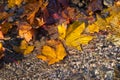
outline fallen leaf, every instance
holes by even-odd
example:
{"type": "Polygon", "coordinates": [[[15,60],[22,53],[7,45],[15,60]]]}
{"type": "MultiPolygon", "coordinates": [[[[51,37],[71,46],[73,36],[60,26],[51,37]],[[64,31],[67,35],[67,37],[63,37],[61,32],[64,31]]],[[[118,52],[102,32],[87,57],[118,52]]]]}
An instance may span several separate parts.
{"type": "Polygon", "coordinates": [[[21,38],[25,38],[25,39],[28,43],[32,38],[34,34],[34,30],[33,32],[31,25],[29,25],[29,24],[25,22],[22,22],[18,24],[19,35],[21,38]]]}
{"type": "Polygon", "coordinates": [[[37,18],[38,24],[39,26],[43,26],[45,23],[42,17],[41,19],[39,18],[37,18]]]}
{"type": "Polygon", "coordinates": [[[107,40],[111,42],[115,45],[119,47],[120,45],[120,36],[114,35],[115,34],[110,34],[107,36],[107,40]]]}
{"type": "Polygon", "coordinates": [[[97,15],[97,21],[94,22],[94,23],[98,28],[99,26],[99,30],[106,30],[106,28],[108,24],[105,19],[104,19],[99,15],[97,13],[96,17],[97,15]]]}
{"type": "Polygon", "coordinates": [[[87,26],[87,27],[86,31],[90,33],[100,32],[99,31],[99,26],[97,26],[97,25],[93,23],[93,24],[87,26]]]}
{"type": "Polygon", "coordinates": [[[53,64],[60,61],[60,60],[64,60],[62,59],[67,55],[65,49],[63,45],[60,41],[54,41],[56,40],[52,41],[54,40],[51,41],[51,40],[48,42],[49,44],[53,43],[55,47],[54,49],[53,47],[48,45],[44,45],[42,49],[42,54],[37,55],[37,58],[39,58],[43,60],[48,62],[49,66],[51,64],[53,64]],[[55,42],[55,43],[54,44],[54,42],[55,42]],[[56,45],[56,43],[57,43],[57,44],[56,45]]]}
{"type": "Polygon", "coordinates": [[[4,55],[4,49],[2,43],[0,43],[0,60],[4,55]]]}
{"type": "Polygon", "coordinates": [[[82,34],[84,32],[85,28],[85,23],[76,22],[74,23],[68,27],[67,32],[67,34],[65,40],[67,46],[77,48],[75,49],[81,50],[81,49],[80,45],[83,44],[89,44],[87,43],[93,39],[93,37],[88,35],[82,34]]]}
{"type": "Polygon", "coordinates": [[[75,39],[79,38],[82,32],[84,31],[85,27],[85,23],[80,24],[79,22],[76,22],[74,23],[68,27],[67,32],[66,38],[65,39],[66,43],[70,43],[74,41],[75,39]],[[76,25],[75,26],[75,24],[76,24],[76,25]]]}
{"type": "Polygon", "coordinates": [[[29,44],[24,40],[22,40],[20,46],[13,46],[13,48],[16,52],[21,53],[25,55],[29,54],[34,50],[34,46],[27,45],[29,44]]]}
{"type": "Polygon", "coordinates": [[[11,8],[15,6],[15,5],[19,6],[21,4],[23,0],[8,0],[8,7],[11,8]]]}
{"type": "Polygon", "coordinates": [[[12,24],[7,22],[2,24],[1,25],[1,30],[3,34],[7,34],[10,29],[12,28],[12,24]]]}
{"type": "Polygon", "coordinates": [[[103,9],[102,0],[91,0],[88,4],[88,12],[91,13],[92,11],[92,13],[96,11],[101,11],[103,9]]]}
{"type": "Polygon", "coordinates": [[[60,39],[64,39],[66,35],[67,24],[66,26],[63,22],[61,25],[58,25],[58,29],[59,37],[60,39]]]}
{"type": "Polygon", "coordinates": [[[0,39],[4,39],[4,37],[2,31],[0,31],[0,39]]]}
{"type": "MultiPolygon", "coordinates": [[[[31,12],[27,14],[27,20],[31,23],[29,24],[33,24],[36,14],[39,10],[40,8],[42,12],[43,11],[44,11],[46,7],[48,4],[48,2],[43,0],[39,0],[33,3],[30,4],[33,5],[28,7],[32,8],[32,11],[31,12]],[[34,6],[34,7],[33,8],[33,6],[34,6]]],[[[43,15],[42,17],[44,17],[43,15]]],[[[42,24],[43,24],[43,23],[42,22],[42,24]]],[[[40,23],[40,25],[41,25],[41,24],[40,23]]]]}

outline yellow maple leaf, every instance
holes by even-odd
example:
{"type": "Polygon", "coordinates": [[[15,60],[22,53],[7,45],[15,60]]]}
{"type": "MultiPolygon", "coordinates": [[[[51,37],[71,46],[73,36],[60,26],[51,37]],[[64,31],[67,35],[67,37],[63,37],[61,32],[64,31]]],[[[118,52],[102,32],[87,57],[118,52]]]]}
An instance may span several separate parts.
{"type": "Polygon", "coordinates": [[[85,23],[80,24],[80,23],[76,23],[76,22],[69,26],[67,30],[67,34],[65,40],[66,40],[66,42],[70,43],[69,42],[71,42],[78,38],[78,37],[80,37],[81,34],[84,30],[85,29],[85,23]],[[77,26],[74,26],[75,24],[76,23],[77,26]],[[73,25],[74,24],[74,25],[73,25]],[[79,24],[79,25],[78,25],[79,24]]]}
{"type": "Polygon", "coordinates": [[[58,25],[58,29],[59,37],[60,39],[64,39],[66,35],[66,33],[67,25],[63,23],[60,25],[58,25]]]}
{"type": "Polygon", "coordinates": [[[79,50],[81,50],[80,44],[89,44],[87,43],[93,39],[93,37],[92,36],[82,35],[78,36],[78,38],[72,40],[74,41],[66,41],[66,43],[67,45],[78,49],[79,50]]]}
{"type": "Polygon", "coordinates": [[[93,23],[93,24],[87,26],[87,27],[86,31],[90,33],[99,32],[99,26],[97,26],[97,25],[93,23]]]}
{"type": "Polygon", "coordinates": [[[55,41],[53,41],[52,39],[52,41],[50,39],[49,43],[51,44],[51,41],[53,43],[54,42],[55,42],[55,46],[54,44],[55,48],[52,47],[47,45],[43,46],[42,50],[42,54],[37,55],[37,58],[39,58],[43,60],[48,62],[49,66],[51,64],[53,64],[60,61],[60,60],[64,60],[62,59],[66,56],[66,52],[64,48],[64,47],[61,42],[57,41],[59,42],[55,41]],[[57,46],[56,44],[57,42],[57,46]]]}
{"type": "Polygon", "coordinates": [[[44,45],[42,51],[43,55],[47,56],[51,58],[56,58],[56,54],[54,49],[49,46],[45,45],[45,47],[44,45]]]}
{"type": "Polygon", "coordinates": [[[26,55],[30,53],[34,50],[34,46],[27,46],[27,48],[25,49],[23,54],[26,55]]]}
{"type": "Polygon", "coordinates": [[[11,8],[15,6],[15,5],[19,6],[21,4],[23,0],[8,0],[8,7],[11,8]]]}
{"type": "Polygon", "coordinates": [[[97,14],[97,21],[94,22],[94,23],[98,28],[99,26],[99,30],[106,30],[106,28],[108,24],[106,21],[107,20],[105,20],[100,16],[97,14]]]}
{"type": "Polygon", "coordinates": [[[29,54],[34,50],[34,46],[29,46],[27,42],[24,40],[22,40],[20,46],[13,46],[13,48],[16,52],[21,53],[25,55],[29,54]]]}
{"type": "Polygon", "coordinates": [[[62,60],[66,55],[66,52],[64,46],[63,47],[62,43],[58,43],[60,44],[56,45],[56,55],[58,60],[62,60]]]}

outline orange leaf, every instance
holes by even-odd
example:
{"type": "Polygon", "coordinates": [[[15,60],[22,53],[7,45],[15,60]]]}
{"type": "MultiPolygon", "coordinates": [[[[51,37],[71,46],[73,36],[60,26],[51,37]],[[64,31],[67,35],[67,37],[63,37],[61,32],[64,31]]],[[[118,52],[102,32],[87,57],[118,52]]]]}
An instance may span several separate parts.
{"type": "Polygon", "coordinates": [[[18,28],[19,26],[18,30],[19,28],[19,35],[21,38],[25,38],[25,39],[28,43],[32,38],[34,33],[33,32],[32,28],[28,23],[24,22],[23,23],[19,23],[18,28]]]}
{"type": "Polygon", "coordinates": [[[4,49],[2,43],[0,43],[0,60],[4,55],[4,49]]]}
{"type": "Polygon", "coordinates": [[[2,31],[0,31],[0,39],[4,39],[4,37],[2,31]]]}
{"type": "Polygon", "coordinates": [[[46,57],[42,55],[37,55],[37,58],[39,58],[45,61],[47,61],[47,57],[46,57]]]}

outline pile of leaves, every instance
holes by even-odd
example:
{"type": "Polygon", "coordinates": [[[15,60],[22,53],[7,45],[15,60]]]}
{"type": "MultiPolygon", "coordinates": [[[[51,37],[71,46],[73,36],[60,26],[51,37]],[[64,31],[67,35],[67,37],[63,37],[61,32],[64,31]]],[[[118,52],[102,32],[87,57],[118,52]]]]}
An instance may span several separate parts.
{"type": "Polygon", "coordinates": [[[3,44],[4,41],[13,39],[14,38],[20,38],[20,44],[16,45],[11,44],[12,48],[11,50],[15,52],[20,54],[27,55],[31,53],[35,50],[38,50],[39,54],[35,56],[49,63],[47,64],[53,64],[60,61],[61,59],[62,61],[66,55],[67,57],[66,48],[69,47],[74,48],[80,50],[81,52],[82,48],[82,45],[86,45],[94,38],[96,38],[94,33],[99,33],[100,31],[104,31],[108,32],[108,36],[107,38],[108,40],[113,42],[115,45],[120,46],[120,31],[119,33],[120,27],[120,1],[114,1],[114,5],[111,6],[113,7],[107,7],[103,5],[102,0],[87,0],[86,3],[84,10],[80,11],[76,10],[75,8],[70,6],[69,1],[70,0],[8,0],[7,4],[5,5],[4,6],[5,3],[0,4],[1,8],[0,9],[0,40],[1,38],[0,47],[0,58],[4,58],[4,53],[6,49],[8,50],[3,44]],[[37,41],[40,41],[43,37],[44,39],[44,44],[42,43],[38,44],[39,48],[40,49],[36,49],[37,47],[33,44],[37,41]]]}

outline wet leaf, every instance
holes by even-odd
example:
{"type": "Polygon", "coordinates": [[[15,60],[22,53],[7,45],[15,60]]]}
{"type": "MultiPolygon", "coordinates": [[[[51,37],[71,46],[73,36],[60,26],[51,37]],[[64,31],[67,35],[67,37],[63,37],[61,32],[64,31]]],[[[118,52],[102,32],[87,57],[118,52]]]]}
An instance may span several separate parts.
{"type": "Polygon", "coordinates": [[[39,58],[43,60],[48,62],[48,64],[53,64],[60,61],[60,60],[64,60],[62,59],[66,56],[66,52],[64,47],[61,42],[57,41],[54,40],[53,42],[53,40],[48,42],[49,44],[54,43],[55,44],[54,47],[55,45],[54,49],[53,47],[48,45],[44,45],[42,49],[42,54],[37,55],[37,58],[39,58]],[[56,43],[57,43],[57,44],[56,45],[56,43]]]}

